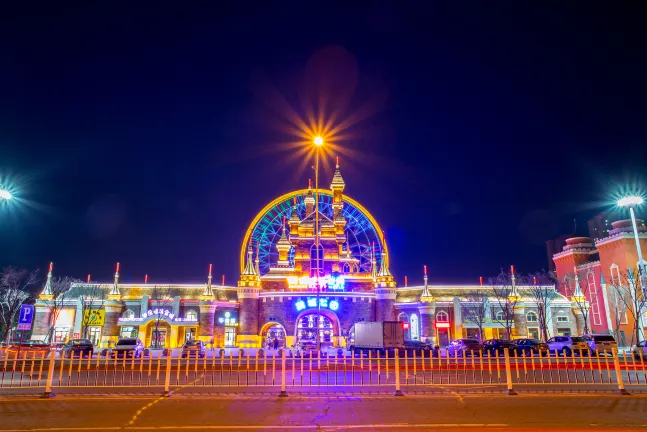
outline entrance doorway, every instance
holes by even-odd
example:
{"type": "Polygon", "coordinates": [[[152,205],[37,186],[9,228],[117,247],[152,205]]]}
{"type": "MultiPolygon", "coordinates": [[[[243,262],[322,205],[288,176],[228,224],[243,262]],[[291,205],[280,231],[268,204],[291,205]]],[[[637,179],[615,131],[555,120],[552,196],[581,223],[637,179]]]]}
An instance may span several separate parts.
{"type": "Polygon", "coordinates": [[[101,331],[102,327],[94,326],[90,327],[89,328],[88,335],[90,340],[93,344],[95,347],[99,347],[101,339],[101,331]]]}
{"type": "Polygon", "coordinates": [[[329,317],[322,315],[317,316],[316,312],[303,315],[298,319],[296,331],[296,338],[297,344],[316,346],[319,340],[322,346],[334,346],[335,328],[338,328],[337,323],[333,323],[329,317]]]}
{"type": "Polygon", "coordinates": [[[439,329],[437,330],[438,334],[438,345],[441,347],[445,347],[450,344],[449,343],[449,330],[447,329],[439,329]]]}
{"type": "Polygon", "coordinates": [[[284,348],[286,345],[286,333],[284,328],[281,324],[275,323],[266,323],[261,332],[261,338],[263,346],[269,349],[274,349],[275,345],[274,342],[277,341],[278,343],[278,348],[284,348]]]}
{"type": "Polygon", "coordinates": [[[224,341],[225,347],[231,347],[235,346],[236,340],[236,328],[232,326],[225,326],[225,339],[224,341]]]}
{"type": "Polygon", "coordinates": [[[151,345],[152,348],[164,348],[166,344],[167,334],[167,329],[162,327],[157,328],[152,330],[151,345]]]}
{"type": "Polygon", "coordinates": [[[185,337],[184,341],[187,342],[196,338],[196,328],[186,328],[185,331],[185,337]]]}

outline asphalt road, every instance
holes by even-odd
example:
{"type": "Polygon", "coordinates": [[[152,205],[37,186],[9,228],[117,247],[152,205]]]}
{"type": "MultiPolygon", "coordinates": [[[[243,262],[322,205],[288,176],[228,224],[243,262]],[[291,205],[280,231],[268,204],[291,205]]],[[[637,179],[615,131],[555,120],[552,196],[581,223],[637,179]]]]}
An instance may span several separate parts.
{"type": "Polygon", "coordinates": [[[435,396],[348,395],[341,393],[334,395],[304,396],[292,395],[286,398],[279,398],[275,395],[188,395],[181,392],[170,398],[129,395],[107,397],[103,396],[58,396],[52,399],[38,399],[31,397],[0,398],[0,432],[32,430],[45,431],[173,430],[210,431],[346,431],[350,430],[365,431],[479,430],[500,431],[520,430],[565,431],[569,432],[618,430],[631,431],[644,430],[647,425],[647,396],[584,395],[514,396],[497,395],[471,396],[450,392],[435,396]]]}

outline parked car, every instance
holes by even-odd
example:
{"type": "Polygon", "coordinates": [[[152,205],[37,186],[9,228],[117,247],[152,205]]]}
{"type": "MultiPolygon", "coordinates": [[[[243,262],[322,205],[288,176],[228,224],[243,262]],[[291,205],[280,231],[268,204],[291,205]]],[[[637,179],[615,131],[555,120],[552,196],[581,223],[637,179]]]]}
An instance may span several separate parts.
{"type": "Polygon", "coordinates": [[[448,356],[455,356],[460,357],[464,355],[468,356],[473,354],[478,355],[478,352],[483,350],[483,346],[477,339],[465,338],[457,339],[451,342],[447,347],[447,352],[448,356]]]}
{"type": "Polygon", "coordinates": [[[70,339],[64,346],[61,352],[63,357],[68,358],[73,357],[77,355],[81,357],[88,356],[86,357],[91,357],[94,350],[94,346],[90,340],[86,339],[70,339]]]}
{"type": "Polygon", "coordinates": [[[48,357],[50,353],[51,347],[43,341],[39,340],[28,340],[21,342],[15,342],[9,345],[6,350],[9,356],[16,355],[20,352],[20,359],[24,355],[40,357],[48,357]]]}
{"type": "Polygon", "coordinates": [[[123,357],[133,357],[137,358],[141,357],[144,351],[144,346],[142,342],[139,338],[120,338],[117,343],[115,347],[111,351],[111,356],[116,358],[123,357]]]}
{"type": "Polygon", "coordinates": [[[647,361],[647,341],[643,340],[636,345],[632,347],[631,351],[634,359],[644,362],[647,361]]]}
{"type": "Polygon", "coordinates": [[[204,358],[206,355],[206,348],[203,341],[194,339],[188,341],[183,345],[181,354],[182,358],[185,358],[193,356],[204,358]]]}
{"type": "Polygon", "coordinates": [[[432,351],[432,345],[418,340],[404,340],[404,344],[405,350],[409,356],[413,354],[413,353],[423,355],[421,354],[426,354],[432,351]]]}
{"type": "Polygon", "coordinates": [[[508,350],[509,353],[512,353],[517,347],[513,341],[502,339],[488,339],[483,342],[484,352],[492,356],[503,355],[505,350],[508,350]]]}
{"type": "Polygon", "coordinates": [[[529,356],[533,354],[549,353],[549,345],[541,340],[532,338],[520,338],[513,341],[516,347],[517,355],[524,355],[529,356]]]}
{"type": "Polygon", "coordinates": [[[586,334],[588,335],[583,335],[583,339],[587,342],[589,348],[592,354],[599,354],[612,353],[614,349],[617,351],[618,347],[617,343],[615,339],[612,335],[592,334],[586,334]]]}
{"type": "Polygon", "coordinates": [[[562,354],[565,356],[570,356],[574,353],[581,355],[589,355],[589,346],[583,337],[573,336],[557,336],[550,338],[547,342],[551,353],[562,354]]]}

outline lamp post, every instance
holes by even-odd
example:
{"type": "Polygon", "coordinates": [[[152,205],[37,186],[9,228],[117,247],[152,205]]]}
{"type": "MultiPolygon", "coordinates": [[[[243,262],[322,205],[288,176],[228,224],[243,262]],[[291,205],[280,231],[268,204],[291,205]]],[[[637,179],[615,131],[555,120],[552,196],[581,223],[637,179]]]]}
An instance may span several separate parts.
{"type": "Polygon", "coordinates": [[[315,256],[317,265],[315,278],[317,309],[317,325],[316,331],[317,345],[317,350],[321,350],[321,321],[320,290],[320,282],[319,280],[321,263],[319,253],[320,249],[319,228],[319,194],[318,189],[319,167],[319,149],[324,143],[322,136],[318,136],[314,138],[313,142],[315,146],[315,223],[314,227],[315,241],[315,256]]]}
{"type": "MultiPolygon", "coordinates": [[[[628,207],[629,209],[633,227],[634,239],[636,244],[638,259],[638,275],[643,289],[644,291],[647,280],[645,261],[643,258],[639,238],[634,209],[634,207],[641,205],[644,202],[642,198],[638,196],[628,196],[622,198],[617,201],[617,205],[621,207],[628,207]]],[[[638,330],[640,336],[643,332],[643,320],[641,314],[637,314],[637,323],[636,323],[638,330]]],[[[635,290],[631,290],[632,300],[635,300],[634,296],[636,296],[635,290]]]]}
{"type": "Polygon", "coordinates": [[[618,200],[617,205],[621,207],[628,207],[629,209],[632,222],[634,237],[636,245],[638,258],[638,268],[640,276],[643,278],[645,269],[644,267],[645,261],[643,258],[640,244],[634,209],[634,207],[640,205],[644,202],[642,198],[638,196],[629,196],[618,200]]]}

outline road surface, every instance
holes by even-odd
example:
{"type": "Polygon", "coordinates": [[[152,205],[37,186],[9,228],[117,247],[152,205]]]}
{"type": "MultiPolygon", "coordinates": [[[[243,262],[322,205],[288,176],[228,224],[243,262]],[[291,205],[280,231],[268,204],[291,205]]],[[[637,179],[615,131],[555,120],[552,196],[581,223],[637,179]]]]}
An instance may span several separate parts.
{"type": "Polygon", "coordinates": [[[171,398],[132,395],[106,396],[58,396],[52,399],[39,399],[27,396],[0,397],[0,432],[29,430],[48,431],[104,431],[116,430],[151,431],[155,430],[190,431],[364,431],[483,430],[494,431],[529,430],[578,432],[616,430],[635,431],[647,428],[647,396],[580,395],[518,396],[490,395],[486,397],[463,395],[449,392],[438,396],[408,396],[397,398],[385,395],[338,395],[304,396],[292,395],[286,398],[279,398],[275,395],[221,395],[190,395],[180,392],[171,398]]]}

